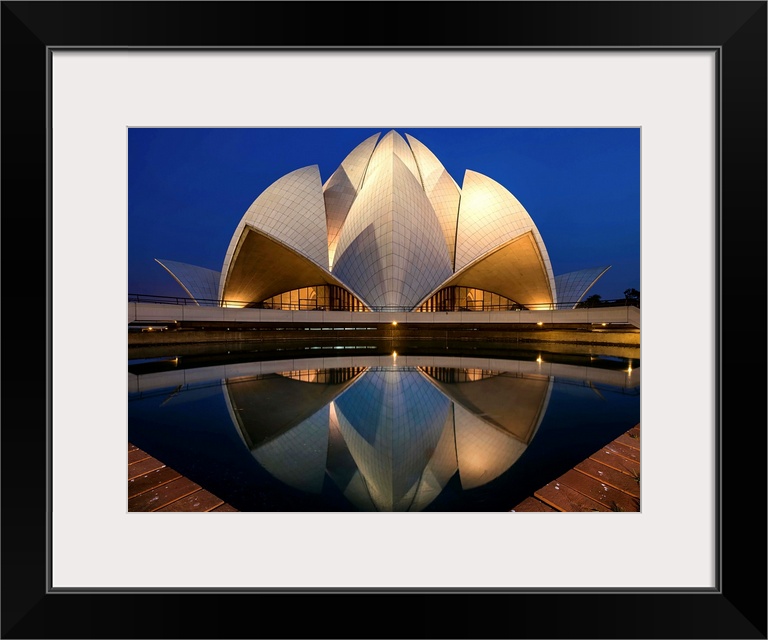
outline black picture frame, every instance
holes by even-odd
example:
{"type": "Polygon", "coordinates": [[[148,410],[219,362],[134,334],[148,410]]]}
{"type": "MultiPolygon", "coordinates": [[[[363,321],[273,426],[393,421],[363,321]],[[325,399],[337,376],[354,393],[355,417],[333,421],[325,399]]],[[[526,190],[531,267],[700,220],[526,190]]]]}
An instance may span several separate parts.
{"type": "MultiPolygon", "coordinates": [[[[2,201],[5,223],[2,296],[6,311],[3,397],[6,417],[2,430],[2,638],[317,638],[321,637],[574,638],[766,638],[766,419],[764,367],[766,300],[766,2],[424,2],[9,2],[2,2],[2,201]],[[718,527],[717,588],[700,592],[639,590],[631,592],[549,591],[514,593],[474,592],[320,592],[256,593],[50,592],[49,583],[51,377],[49,340],[51,336],[50,203],[50,54],[56,48],[149,48],[242,47],[309,48],[574,48],[709,48],[717,52],[720,84],[718,200],[717,301],[718,369],[716,486],[718,527]]],[[[632,541],[628,539],[625,563],[632,570],[632,541]]]]}

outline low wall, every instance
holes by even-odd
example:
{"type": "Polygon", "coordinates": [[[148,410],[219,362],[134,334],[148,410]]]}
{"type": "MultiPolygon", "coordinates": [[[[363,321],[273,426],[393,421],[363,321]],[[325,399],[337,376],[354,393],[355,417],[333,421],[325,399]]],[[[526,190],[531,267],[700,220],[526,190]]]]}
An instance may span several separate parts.
{"type": "Polygon", "coordinates": [[[302,341],[316,344],[345,343],[353,344],[375,341],[414,341],[445,340],[453,343],[474,341],[491,342],[542,342],[640,346],[640,330],[533,329],[526,330],[511,328],[502,330],[455,328],[438,329],[433,327],[404,328],[399,324],[397,328],[386,327],[367,330],[340,331],[336,330],[314,330],[302,328],[288,328],[281,330],[220,330],[216,329],[198,330],[176,330],[128,333],[128,346],[141,346],[188,344],[302,341]]]}
{"type": "Polygon", "coordinates": [[[145,303],[129,303],[129,322],[168,327],[162,331],[128,331],[128,346],[298,341],[307,341],[316,344],[348,343],[357,345],[363,341],[384,341],[443,340],[453,342],[482,341],[488,343],[500,343],[526,341],[607,345],[638,347],[640,343],[639,310],[633,307],[547,311],[463,312],[420,313],[411,312],[379,313],[364,313],[313,311],[291,311],[188,306],[145,303]]]}
{"type": "Polygon", "coordinates": [[[231,326],[240,323],[259,324],[263,323],[312,324],[390,324],[394,322],[411,325],[428,324],[466,324],[470,325],[497,324],[511,325],[520,324],[593,324],[610,323],[631,325],[640,328],[640,310],[633,306],[541,311],[438,312],[432,313],[406,312],[380,312],[362,313],[312,310],[306,311],[292,311],[257,309],[231,309],[227,308],[128,302],[128,322],[222,323],[231,326]]]}

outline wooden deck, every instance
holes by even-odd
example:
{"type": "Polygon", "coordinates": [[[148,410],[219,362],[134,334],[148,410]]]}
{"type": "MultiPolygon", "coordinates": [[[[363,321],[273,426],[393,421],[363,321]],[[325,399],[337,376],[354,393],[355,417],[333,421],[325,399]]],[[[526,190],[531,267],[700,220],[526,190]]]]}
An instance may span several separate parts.
{"type": "Polygon", "coordinates": [[[130,443],[128,447],[128,512],[234,512],[238,510],[166,465],[130,443]]]}
{"type": "Polygon", "coordinates": [[[558,478],[547,484],[513,508],[511,512],[604,512],[609,511],[640,512],[640,425],[638,424],[558,478]]]}

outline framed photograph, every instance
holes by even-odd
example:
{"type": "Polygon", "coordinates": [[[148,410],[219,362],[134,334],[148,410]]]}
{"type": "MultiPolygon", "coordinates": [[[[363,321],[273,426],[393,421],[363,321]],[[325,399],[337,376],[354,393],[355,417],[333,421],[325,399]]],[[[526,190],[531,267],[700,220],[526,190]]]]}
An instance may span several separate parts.
{"type": "MultiPolygon", "coordinates": [[[[6,322],[6,336],[34,337],[6,354],[3,523],[3,637],[236,637],[252,633],[255,611],[261,637],[361,637],[766,638],[766,531],[761,499],[765,483],[765,374],[753,375],[756,346],[765,354],[764,331],[748,328],[751,317],[764,327],[764,301],[750,311],[756,283],[765,292],[766,184],[766,2],[520,2],[434,3],[154,3],[2,2],[4,197],[7,239],[36,239],[45,248],[34,262],[6,242],[5,308],[30,299],[30,281],[45,283],[45,304],[23,305],[23,328],[6,322]],[[643,392],[640,404],[643,433],[642,510],[632,513],[533,513],[466,511],[402,514],[277,509],[236,513],[136,513],[126,510],[126,319],[130,247],[129,191],[135,183],[130,156],[151,145],[168,152],[167,137],[131,139],[131,132],[355,130],[626,130],[639,132],[643,392]],[[331,602],[380,622],[367,632],[328,613],[331,602]],[[275,605],[280,597],[307,608],[307,614],[286,618],[275,605]],[[417,615],[385,617],[380,608],[396,604],[417,615]],[[737,311],[746,343],[735,342],[737,311]],[[349,7],[342,31],[336,11],[349,7]],[[191,609],[216,615],[180,616],[191,609]],[[429,620],[425,604],[442,612],[429,620]],[[22,278],[9,269],[22,263],[22,278]]],[[[184,213],[203,201],[206,185],[187,179],[188,200],[161,188],[150,195],[174,212],[178,246],[201,238],[184,224],[184,213]]],[[[153,171],[171,184],[180,168],[156,152],[153,171]]],[[[161,206],[149,210],[141,234],[164,233],[161,206]]],[[[184,282],[183,257],[156,255],[177,280],[184,282]]],[[[578,203],[590,180],[570,186],[578,203]]],[[[254,435],[239,420],[243,441],[254,435]]]]}
{"type": "Polygon", "coordinates": [[[165,513],[230,509],[247,512],[301,512],[361,512],[422,513],[640,511],[640,127],[561,128],[408,128],[403,131],[350,127],[169,128],[139,127],[128,129],[129,249],[128,402],[129,511],[165,513]]]}

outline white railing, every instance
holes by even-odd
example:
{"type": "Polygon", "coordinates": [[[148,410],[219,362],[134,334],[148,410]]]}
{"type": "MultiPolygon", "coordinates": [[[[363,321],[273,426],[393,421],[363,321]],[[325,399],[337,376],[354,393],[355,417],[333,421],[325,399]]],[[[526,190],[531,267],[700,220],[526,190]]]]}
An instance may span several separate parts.
{"type": "Polygon", "coordinates": [[[128,323],[214,322],[219,323],[288,323],[351,324],[359,323],[372,324],[391,323],[422,324],[442,323],[449,324],[542,324],[585,324],[596,325],[627,324],[640,328],[640,310],[633,306],[601,307],[579,309],[502,311],[413,312],[359,312],[314,310],[298,311],[263,309],[246,309],[138,302],[128,302],[128,323]]]}

